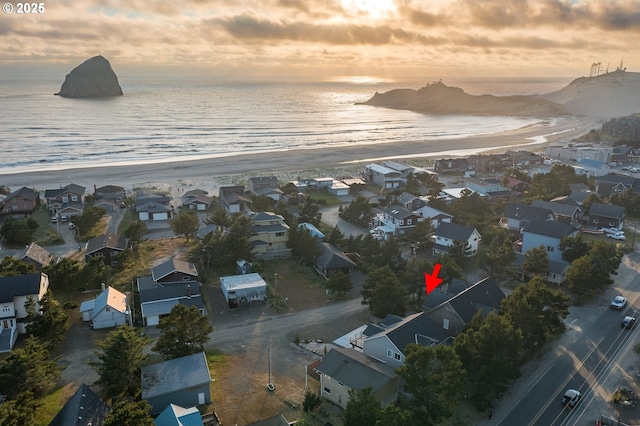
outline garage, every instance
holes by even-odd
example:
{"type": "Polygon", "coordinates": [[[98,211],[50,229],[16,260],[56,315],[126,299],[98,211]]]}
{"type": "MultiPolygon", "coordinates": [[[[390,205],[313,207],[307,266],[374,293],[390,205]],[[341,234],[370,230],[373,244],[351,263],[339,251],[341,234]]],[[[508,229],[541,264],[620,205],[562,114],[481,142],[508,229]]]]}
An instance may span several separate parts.
{"type": "Polygon", "coordinates": [[[153,213],[151,217],[151,220],[168,220],[168,213],[164,212],[162,213],[153,213]]]}
{"type": "Polygon", "coordinates": [[[148,221],[149,219],[149,213],[147,212],[139,212],[139,219],[142,221],[148,221]]]}

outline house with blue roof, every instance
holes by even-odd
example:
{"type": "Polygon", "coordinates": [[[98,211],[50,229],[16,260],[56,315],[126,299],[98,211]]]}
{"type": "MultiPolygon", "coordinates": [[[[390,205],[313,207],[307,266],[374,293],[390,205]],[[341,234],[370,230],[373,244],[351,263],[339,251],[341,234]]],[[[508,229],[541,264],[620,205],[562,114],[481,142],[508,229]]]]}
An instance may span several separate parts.
{"type": "Polygon", "coordinates": [[[610,166],[606,162],[589,159],[585,158],[578,160],[578,164],[587,172],[589,177],[596,176],[603,176],[607,175],[610,171],[610,166]]]}
{"type": "Polygon", "coordinates": [[[203,422],[202,417],[199,411],[196,407],[184,408],[178,405],[171,403],[163,410],[159,416],[154,419],[155,426],[203,426],[203,422]]]}

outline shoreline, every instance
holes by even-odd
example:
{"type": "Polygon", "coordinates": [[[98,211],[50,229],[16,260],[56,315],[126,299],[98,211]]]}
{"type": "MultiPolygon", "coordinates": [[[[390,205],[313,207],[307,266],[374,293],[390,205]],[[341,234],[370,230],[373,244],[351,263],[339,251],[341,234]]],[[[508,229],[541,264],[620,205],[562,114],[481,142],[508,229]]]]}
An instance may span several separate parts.
{"type": "Polygon", "coordinates": [[[499,152],[511,149],[529,149],[551,143],[568,141],[587,132],[599,124],[597,119],[586,117],[571,117],[551,120],[545,123],[494,134],[487,134],[457,138],[346,146],[341,146],[334,149],[321,148],[236,154],[206,158],[172,160],[142,164],[115,164],[87,167],[0,174],[0,184],[15,190],[23,186],[42,190],[72,183],[86,186],[89,193],[94,185],[119,185],[129,189],[136,185],[151,183],[174,183],[182,181],[197,181],[208,187],[216,187],[216,178],[247,174],[259,175],[319,169],[344,169],[366,163],[391,159],[432,159],[436,157],[452,157],[484,152],[499,152]]]}

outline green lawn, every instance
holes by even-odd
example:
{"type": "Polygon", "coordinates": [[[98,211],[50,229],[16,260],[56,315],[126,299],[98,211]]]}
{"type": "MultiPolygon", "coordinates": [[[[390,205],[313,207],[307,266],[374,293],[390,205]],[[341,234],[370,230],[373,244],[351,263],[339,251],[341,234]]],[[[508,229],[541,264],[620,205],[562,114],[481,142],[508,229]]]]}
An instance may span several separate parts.
{"type": "Polygon", "coordinates": [[[334,195],[324,191],[313,191],[306,194],[312,200],[320,203],[326,205],[338,205],[342,202],[334,195]]]}

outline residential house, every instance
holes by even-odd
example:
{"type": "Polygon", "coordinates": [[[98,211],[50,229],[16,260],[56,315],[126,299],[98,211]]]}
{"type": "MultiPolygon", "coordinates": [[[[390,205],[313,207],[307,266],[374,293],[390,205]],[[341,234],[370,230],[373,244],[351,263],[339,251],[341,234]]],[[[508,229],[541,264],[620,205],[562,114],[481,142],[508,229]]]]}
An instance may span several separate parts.
{"type": "Polygon", "coordinates": [[[435,243],[433,247],[433,255],[441,254],[445,254],[449,252],[450,248],[457,244],[464,243],[464,248],[465,256],[473,256],[477,254],[478,246],[481,237],[479,233],[475,228],[453,223],[449,223],[443,222],[436,229],[433,236],[435,243]]]}
{"type": "Polygon", "coordinates": [[[501,185],[501,183],[496,182],[495,179],[490,180],[486,180],[474,178],[469,179],[464,181],[465,187],[492,201],[501,199],[506,200],[510,199],[512,194],[510,190],[501,185]]]}
{"type": "Polygon", "coordinates": [[[49,280],[47,275],[43,273],[35,273],[33,274],[28,274],[0,277],[0,353],[11,351],[17,339],[17,334],[22,334],[26,333],[26,321],[27,313],[25,304],[31,297],[35,303],[35,307],[36,313],[39,309],[39,303],[49,288],[49,280]]]}
{"type": "Polygon", "coordinates": [[[112,211],[121,205],[124,201],[126,197],[126,192],[124,187],[113,185],[108,185],[97,188],[94,184],[94,197],[93,206],[103,208],[108,212],[112,211]]]}
{"type": "Polygon", "coordinates": [[[85,426],[102,426],[111,408],[87,385],[81,384],[75,392],[49,424],[49,426],[68,426],[72,425],[85,426]]]}
{"type": "Polygon", "coordinates": [[[350,186],[338,180],[332,180],[331,186],[327,189],[329,193],[334,195],[338,197],[342,197],[347,196],[350,194],[350,190],[351,190],[350,186]]]}
{"type": "Polygon", "coordinates": [[[189,407],[211,403],[211,396],[210,389],[211,377],[204,351],[194,354],[142,367],[141,373],[142,399],[146,400],[151,406],[151,413],[156,414],[161,412],[170,404],[189,407]]]}
{"type": "Polygon", "coordinates": [[[475,168],[470,164],[466,158],[450,158],[448,159],[442,159],[436,160],[434,167],[435,172],[439,173],[454,174],[463,175],[468,177],[476,174],[475,168]]]}
{"type": "Polygon", "coordinates": [[[418,214],[399,206],[395,206],[395,205],[387,208],[381,209],[381,213],[376,214],[374,225],[374,231],[386,240],[391,236],[403,235],[412,230],[418,222],[419,222],[425,219],[418,214]]]}
{"type": "Polygon", "coordinates": [[[236,185],[238,186],[231,186],[221,187],[219,190],[219,199],[222,206],[226,213],[230,214],[247,212],[250,210],[250,206],[252,202],[250,198],[245,195],[245,190],[244,186],[236,185]]]}
{"type": "Polygon", "coordinates": [[[154,426],[204,426],[201,414],[197,407],[184,408],[178,405],[170,403],[154,420],[154,426]]]}
{"type": "Polygon", "coordinates": [[[167,220],[172,217],[173,207],[171,204],[171,198],[166,195],[158,193],[149,193],[142,190],[139,190],[136,195],[135,202],[136,210],[139,220],[146,221],[167,220]]]}
{"type": "Polygon", "coordinates": [[[152,277],[154,282],[160,284],[165,284],[191,282],[197,281],[198,277],[198,272],[194,264],[176,259],[173,257],[151,269],[152,277]]]}
{"type": "Polygon", "coordinates": [[[118,256],[122,254],[128,247],[128,241],[126,237],[122,235],[108,233],[90,239],[86,244],[85,257],[85,261],[89,262],[91,258],[98,257],[102,258],[105,264],[112,267],[116,266],[118,263],[118,256]]]}
{"type": "Polygon", "coordinates": [[[8,194],[0,205],[0,215],[15,214],[29,214],[34,212],[40,205],[40,194],[35,190],[25,187],[21,188],[8,194]]]}
{"type": "Polygon", "coordinates": [[[515,167],[529,167],[533,165],[543,165],[543,157],[539,155],[532,152],[526,151],[508,151],[505,153],[511,157],[510,163],[515,167]]]}
{"type": "Polygon", "coordinates": [[[557,221],[571,224],[579,221],[583,213],[582,208],[576,205],[559,202],[552,202],[541,200],[533,200],[531,204],[532,206],[551,210],[553,213],[557,221]]]}
{"type": "Polygon", "coordinates": [[[131,320],[128,307],[127,296],[114,288],[110,286],[105,289],[94,299],[82,302],[80,307],[80,311],[83,321],[90,322],[93,329],[111,328],[130,323],[131,320]]]}
{"type": "Polygon", "coordinates": [[[320,249],[320,253],[315,260],[315,269],[326,278],[329,278],[333,273],[342,272],[346,274],[350,274],[355,266],[355,263],[341,250],[333,244],[326,242],[320,242],[319,245],[320,249]]]}
{"type": "Polygon", "coordinates": [[[419,312],[389,326],[381,332],[372,335],[359,341],[353,341],[355,346],[360,345],[364,354],[370,357],[380,360],[392,368],[397,368],[404,364],[406,346],[411,343],[420,344],[426,346],[434,345],[446,341],[449,336],[443,331],[441,327],[426,316],[424,312],[419,312]]]}
{"type": "Polygon", "coordinates": [[[549,221],[533,219],[523,227],[522,236],[522,245],[521,252],[524,253],[534,248],[541,246],[545,247],[549,260],[558,261],[562,261],[562,253],[559,248],[561,240],[565,237],[571,237],[577,235],[577,229],[568,224],[554,221],[549,221]]]}
{"type": "MultiPolygon", "coordinates": [[[[549,260],[549,264],[545,279],[548,282],[560,285],[567,279],[567,275],[570,263],[563,260],[558,261],[554,260],[549,260]]],[[[523,281],[526,279],[526,275],[523,269],[523,265],[526,259],[524,253],[516,253],[516,260],[514,264],[516,271],[517,278],[523,281]]]]}
{"type": "Polygon", "coordinates": [[[610,168],[609,164],[605,161],[594,160],[586,158],[581,158],[583,159],[578,160],[578,164],[587,172],[589,177],[598,176],[602,176],[606,175],[610,173],[610,168]]]}
{"type": "Polygon", "coordinates": [[[496,183],[510,190],[513,196],[518,197],[522,196],[529,188],[530,184],[510,176],[501,175],[497,175],[495,179],[486,179],[487,181],[492,183],[496,183]]]}
{"type": "Polygon", "coordinates": [[[54,256],[45,249],[33,242],[26,247],[24,251],[20,253],[17,257],[21,260],[32,265],[39,271],[43,268],[47,266],[54,260],[54,256]]]}
{"type": "Polygon", "coordinates": [[[253,222],[251,229],[251,235],[249,239],[249,243],[252,249],[252,253],[258,258],[269,259],[280,257],[289,257],[292,251],[287,247],[289,227],[282,216],[271,212],[258,212],[249,215],[253,222]]]}
{"type": "Polygon", "coordinates": [[[236,308],[242,305],[251,305],[260,302],[265,302],[267,297],[267,285],[263,278],[257,273],[249,273],[245,274],[220,277],[220,287],[227,303],[230,308],[236,308]]]}
{"type": "Polygon", "coordinates": [[[430,220],[433,227],[435,230],[442,222],[451,223],[453,219],[453,216],[447,213],[426,205],[414,211],[415,213],[419,215],[425,220],[430,220]]]}
{"type": "Polygon", "coordinates": [[[198,189],[194,189],[186,192],[182,197],[182,205],[187,208],[191,210],[202,211],[209,209],[213,201],[212,197],[208,196],[208,192],[203,190],[198,189]]]}
{"type": "Polygon", "coordinates": [[[317,228],[312,224],[307,222],[304,222],[297,225],[300,230],[304,230],[308,232],[315,238],[320,241],[321,241],[325,238],[325,234],[323,233],[317,228]]]}
{"type": "Polygon", "coordinates": [[[480,154],[478,155],[472,155],[467,158],[468,162],[475,170],[486,173],[493,173],[504,170],[506,168],[512,165],[511,157],[506,154],[500,155],[486,155],[480,154]]]}
{"type": "Polygon", "coordinates": [[[433,175],[437,176],[437,173],[418,167],[408,165],[394,161],[385,161],[381,164],[386,167],[400,172],[402,177],[405,183],[410,174],[416,177],[423,175],[433,175]]]}
{"type": "Polygon", "coordinates": [[[86,188],[76,184],[70,184],[58,189],[51,189],[45,190],[44,196],[48,210],[50,211],[52,215],[66,215],[70,217],[81,215],[84,207],[85,199],[85,194],[86,188]]]}
{"type": "Polygon", "coordinates": [[[624,227],[624,220],[626,215],[626,211],[624,207],[615,205],[593,202],[588,214],[589,224],[595,227],[605,227],[607,228],[614,227],[622,231],[624,227]]]}
{"type": "Polygon", "coordinates": [[[277,177],[273,176],[264,176],[262,177],[252,177],[248,179],[248,192],[256,197],[261,196],[266,196],[275,200],[276,201],[280,201],[283,195],[283,191],[279,189],[277,177]]]}
{"type": "Polygon", "coordinates": [[[365,181],[373,183],[384,189],[392,189],[399,188],[403,183],[402,175],[400,171],[373,163],[365,166],[365,181]]]}
{"type": "Polygon", "coordinates": [[[619,164],[631,163],[635,161],[636,155],[636,149],[630,146],[626,145],[618,145],[613,147],[613,151],[610,157],[610,161],[619,164]]]}
{"type": "Polygon", "coordinates": [[[366,387],[370,387],[374,398],[384,407],[392,403],[397,399],[399,391],[399,378],[393,368],[358,351],[347,348],[333,348],[326,354],[316,369],[320,374],[320,396],[340,406],[345,409],[349,399],[349,391],[360,391],[366,387]]]}
{"type": "Polygon", "coordinates": [[[528,205],[516,203],[507,203],[505,210],[504,218],[500,220],[500,225],[507,228],[507,229],[520,231],[526,223],[528,223],[531,219],[550,220],[555,220],[555,217],[553,213],[550,209],[541,207],[536,207],[532,205],[528,205]]]}
{"type": "MultiPolygon", "coordinates": [[[[474,194],[476,191],[472,189],[465,187],[456,187],[454,188],[443,188],[439,193],[438,197],[444,201],[449,204],[462,197],[474,194]]],[[[479,196],[484,197],[482,194],[478,194],[479,196]]]]}
{"type": "MultiPolygon", "coordinates": [[[[495,311],[499,311],[501,301],[506,297],[493,278],[486,278],[474,284],[458,291],[451,297],[432,307],[423,307],[425,313],[435,324],[440,324],[445,333],[451,336],[455,336],[460,333],[478,311],[482,312],[485,316],[490,312],[495,311]]],[[[430,298],[432,294],[429,294],[425,300],[426,304],[430,298]]],[[[448,289],[452,291],[452,285],[448,289]]]]}
{"type": "Polygon", "coordinates": [[[395,199],[394,204],[397,204],[410,211],[415,211],[427,205],[427,202],[423,199],[419,197],[407,192],[403,192],[400,196],[395,199]]]}
{"type": "Polygon", "coordinates": [[[630,190],[635,194],[640,194],[640,180],[633,177],[613,174],[606,174],[608,175],[597,177],[595,179],[595,191],[598,196],[602,198],[608,198],[614,194],[623,194],[630,190]]]}

